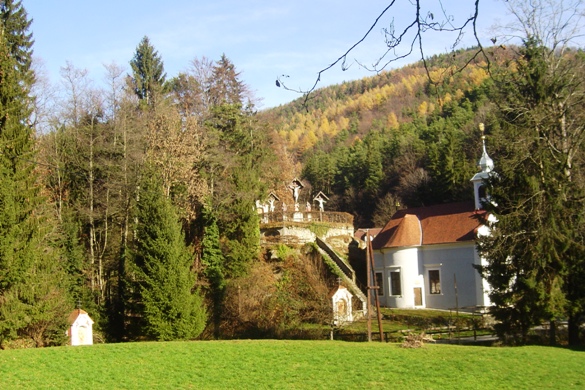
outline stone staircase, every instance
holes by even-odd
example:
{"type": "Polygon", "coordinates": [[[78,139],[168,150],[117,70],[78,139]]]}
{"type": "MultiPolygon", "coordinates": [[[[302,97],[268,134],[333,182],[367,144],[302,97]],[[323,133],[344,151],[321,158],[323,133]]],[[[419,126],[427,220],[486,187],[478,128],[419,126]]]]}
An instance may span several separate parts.
{"type": "Polygon", "coordinates": [[[356,283],[356,279],[355,272],[351,266],[340,256],[335,251],[332,247],[319,237],[317,237],[316,242],[319,251],[323,257],[330,260],[329,265],[334,268],[334,272],[340,277],[343,283],[353,295],[359,299],[362,305],[361,311],[364,316],[367,314],[367,297],[361,290],[356,283]]]}

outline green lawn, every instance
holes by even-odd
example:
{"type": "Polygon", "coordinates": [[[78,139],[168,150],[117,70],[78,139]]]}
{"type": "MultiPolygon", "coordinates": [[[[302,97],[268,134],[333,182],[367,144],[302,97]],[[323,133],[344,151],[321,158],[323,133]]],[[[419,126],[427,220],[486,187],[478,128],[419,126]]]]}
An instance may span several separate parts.
{"type": "Polygon", "coordinates": [[[0,389],[32,388],[85,389],[184,388],[306,389],[325,388],[338,389],[361,388],[423,389],[502,389],[585,388],[585,352],[551,347],[519,347],[515,348],[444,345],[427,345],[419,349],[403,349],[398,344],[384,343],[352,343],[336,341],[314,341],[243,340],[239,341],[211,341],[151,343],[106,344],[83,347],[66,347],[0,351],[0,389]]]}

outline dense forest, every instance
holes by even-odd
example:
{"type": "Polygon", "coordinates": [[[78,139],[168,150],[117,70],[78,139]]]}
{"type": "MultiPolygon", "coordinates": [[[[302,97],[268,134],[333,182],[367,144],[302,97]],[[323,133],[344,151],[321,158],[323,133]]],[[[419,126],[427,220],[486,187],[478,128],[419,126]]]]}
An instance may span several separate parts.
{"type": "Polygon", "coordinates": [[[95,88],[85,70],[68,63],[62,69],[62,89],[55,94],[33,65],[29,16],[19,1],[3,1],[1,9],[0,70],[0,348],[11,347],[20,340],[30,340],[37,346],[62,344],[68,312],[78,304],[91,312],[103,341],[194,339],[198,337],[234,337],[222,324],[249,324],[239,334],[303,320],[319,321],[317,313],[326,309],[325,294],[299,275],[319,275],[323,272],[311,260],[303,265],[289,260],[287,276],[274,281],[274,293],[254,319],[248,316],[257,309],[252,301],[245,317],[231,299],[242,287],[264,289],[272,275],[259,242],[259,220],[254,205],[271,191],[282,195],[293,178],[301,178],[306,185],[301,204],[322,190],[329,198],[327,209],[352,213],[356,228],[382,226],[397,209],[473,198],[470,181],[481,153],[479,123],[485,124],[489,154],[494,157],[498,173],[489,184],[493,202],[486,206],[498,222],[496,232],[477,246],[491,263],[481,271],[494,287],[495,317],[502,322],[499,333],[525,335],[527,327],[539,322],[568,318],[574,344],[580,339],[578,328],[585,310],[583,212],[583,125],[585,58],[579,49],[551,47],[537,35],[528,36],[520,47],[498,47],[464,50],[357,80],[321,89],[286,105],[258,112],[252,92],[226,54],[215,60],[195,57],[188,71],[168,78],[162,59],[146,35],[129,56],[129,72],[116,65],[106,66],[108,88],[95,88]]]}
{"type": "Polygon", "coordinates": [[[481,152],[478,122],[490,122],[492,117],[488,95],[486,63],[478,60],[470,64],[462,71],[455,72],[468,58],[468,50],[454,56],[437,56],[428,61],[431,77],[442,76],[443,80],[440,86],[432,85],[422,62],[357,81],[349,82],[319,90],[307,101],[301,97],[291,104],[262,113],[275,123],[278,136],[296,160],[302,174],[316,192],[323,191],[331,196],[330,208],[353,213],[357,227],[382,227],[398,207],[411,207],[467,199],[473,195],[468,182],[476,170],[476,164],[481,152]]]}

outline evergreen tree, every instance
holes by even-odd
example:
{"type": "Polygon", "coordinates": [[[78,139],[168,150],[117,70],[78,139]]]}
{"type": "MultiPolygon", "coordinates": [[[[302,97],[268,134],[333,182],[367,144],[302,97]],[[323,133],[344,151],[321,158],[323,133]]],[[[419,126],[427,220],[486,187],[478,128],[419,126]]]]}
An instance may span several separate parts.
{"type": "Polygon", "coordinates": [[[209,92],[212,105],[218,106],[224,104],[228,104],[243,105],[248,102],[244,101],[248,94],[248,89],[245,84],[239,80],[240,72],[237,72],[234,64],[229,60],[225,54],[222,54],[220,60],[216,62],[213,67],[210,88],[209,92]]]}
{"type": "Polygon", "coordinates": [[[204,274],[209,282],[209,293],[213,305],[212,309],[214,328],[214,336],[218,339],[220,335],[219,328],[226,286],[225,273],[225,262],[220,247],[220,241],[219,230],[217,224],[217,219],[210,207],[207,204],[203,209],[202,217],[204,226],[202,245],[201,261],[204,268],[204,274]]]}
{"type": "Polygon", "coordinates": [[[37,181],[37,172],[34,168],[33,132],[28,123],[32,98],[28,95],[35,76],[30,68],[32,40],[27,32],[30,22],[20,2],[6,1],[0,3],[0,199],[0,347],[12,339],[23,337],[32,339],[37,346],[61,343],[67,315],[67,283],[59,250],[56,246],[55,221],[50,220],[50,213],[43,205],[37,181]]]}
{"type": "Polygon", "coordinates": [[[248,100],[248,107],[242,107],[243,99],[249,95],[247,86],[239,80],[239,75],[234,66],[224,55],[213,67],[208,90],[210,106],[205,115],[205,134],[203,158],[199,164],[201,176],[206,180],[210,195],[203,208],[202,222],[204,227],[202,262],[205,269],[205,275],[210,285],[210,297],[213,304],[214,335],[219,338],[219,329],[227,280],[245,274],[248,270],[250,263],[258,257],[260,241],[259,220],[254,206],[264,190],[264,186],[261,180],[262,172],[267,169],[267,146],[266,130],[258,122],[248,100]]]}
{"type": "Polygon", "coordinates": [[[212,194],[212,202],[217,214],[219,228],[222,239],[222,249],[226,263],[226,276],[232,277],[245,273],[250,262],[257,257],[259,249],[259,220],[254,205],[264,188],[259,176],[267,163],[264,133],[256,127],[257,123],[251,113],[243,111],[240,105],[225,104],[211,108],[211,117],[206,123],[208,139],[208,157],[204,163],[203,174],[207,178],[212,194]]]}
{"type": "Polygon", "coordinates": [[[335,156],[322,150],[318,150],[309,156],[308,156],[303,167],[302,177],[309,181],[317,191],[323,191],[328,194],[331,194],[335,173],[335,156]]]}
{"type": "Polygon", "coordinates": [[[162,92],[165,84],[166,76],[162,59],[150,42],[146,35],[141,41],[137,47],[134,57],[130,62],[133,74],[132,79],[134,90],[140,101],[148,106],[153,104],[156,96],[162,92]]]}
{"type": "Polygon", "coordinates": [[[31,68],[32,60],[32,48],[34,41],[32,38],[32,33],[28,32],[33,19],[28,19],[27,13],[21,1],[8,0],[4,0],[0,2],[0,16],[5,42],[7,49],[15,63],[16,69],[22,82],[19,89],[15,89],[14,93],[19,93],[23,101],[29,101],[30,97],[28,94],[34,81],[34,73],[31,68]]]}
{"type": "Polygon", "coordinates": [[[162,186],[154,173],[146,173],[140,188],[140,197],[137,207],[137,221],[138,219],[136,242],[132,257],[136,276],[136,285],[138,296],[138,313],[142,318],[143,326],[142,335],[155,340],[195,339],[203,330],[206,320],[206,314],[202,299],[195,287],[195,275],[192,269],[193,255],[185,243],[180,223],[170,200],[163,195],[162,186]]]}
{"type": "Polygon", "coordinates": [[[495,305],[494,314],[499,321],[498,333],[519,343],[526,343],[530,327],[541,322],[569,318],[570,344],[577,344],[581,318],[585,310],[585,297],[583,288],[579,288],[575,281],[584,276],[584,206],[583,160],[577,157],[583,150],[585,131],[583,114],[585,106],[582,80],[585,73],[585,62],[580,54],[546,47],[538,36],[528,36],[511,70],[496,78],[498,89],[494,100],[499,103],[503,121],[502,131],[494,133],[494,139],[499,145],[498,155],[502,156],[497,176],[490,181],[492,202],[486,204],[486,208],[498,221],[493,226],[492,234],[480,240],[478,248],[489,264],[482,271],[492,287],[491,298],[495,305]]]}
{"type": "MultiPolygon", "coordinates": [[[[434,196],[437,201],[446,202],[465,200],[471,199],[472,194],[468,187],[461,183],[465,183],[473,176],[474,168],[471,163],[471,159],[466,156],[466,149],[467,145],[472,144],[460,128],[455,127],[451,120],[439,120],[434,129],[436,140],[431,141],[427,141],[428,147],[429,169],[433,179],[432,187],[434,196]]],[[[469,113],[469,120],[471,121],[473,117],[473,113],[469,113]]]]}

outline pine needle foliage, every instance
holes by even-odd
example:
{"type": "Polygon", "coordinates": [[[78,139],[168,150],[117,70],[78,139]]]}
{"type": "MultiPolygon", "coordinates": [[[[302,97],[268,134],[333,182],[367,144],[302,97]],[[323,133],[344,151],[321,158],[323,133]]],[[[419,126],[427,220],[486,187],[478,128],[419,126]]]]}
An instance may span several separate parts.
{"type": "Polygon", "coordinates": [[[166,74],[164,71],[164,65],[162,59],[146,35],[137,46],[134,57],[130,62],[133,74],[132,82],[135,93],[139,99],[146,106],[150,106],[154,104],[154,99],[158,93],[162,92],[166,79],[166,74]]]}
{"type": "Polygon", "coordinates": [[[67,282],[63,268],[63,259],[56,244],[57,232],[50,213],[50,205],[45,203],[39,193],[38,178],[34,163],[33,130],[27,123],[31,112],[32,97],[28,95],[35,76],[30,67],[32,51],[32,35],[27,32],[31,22],[20,2],[4,1],[0,3],[0,348],[4,347],[5,343],[18,338],[32,339],[36,346],[60,344],[63,340],[68,307],[67,282]]]}
{"type": "Polygon", "coordinates": [[[136,279],[135,284],[138,294],[137,314],[142,317],[141,336],[155,340],[195,339],[202,331],[206,322],[206,313],[201,296],[195,288],[196,276],[192,270],[193,258],[192,251],[184,244],[184,236],[176,213],[169,198],[164,197],[160,181],[155,173],[151,171],[144,175],[140,189],[140,199],[138,203],[136,216],[138,221],[136,242],[132,257],[136,279]]]}
{"type": "Polygon", "coordinates": [[[492,233],[479,241],[478,251],[489,261],[481,270],[492,288],[490,296],[495,306],[493,312],[499,323],[495,328],[502,338],[512,343],[526,344],[530,328],[545,321],[569,320],[569,343],[579,344],[579,328],[585,308],[585,292],[576,281],[583,278],[585,238],[583,234],[585,187],[583,180],[583,160],[578,157],[582,152],[585,133],[582,113],[585,106],[583,78],[585,63],[581,54],[551,50],[538,37],[532,36],[527,38],[520,49],[518,58],[506,69],[495,75],[494,101],[498,101],[502,127],[495,130],[493,138],[497,147],[496,153],[501,156],[497,175],[489,181],[492,201],[484,205],[497,222],[483,221],[492,228],[492,233]]]}

